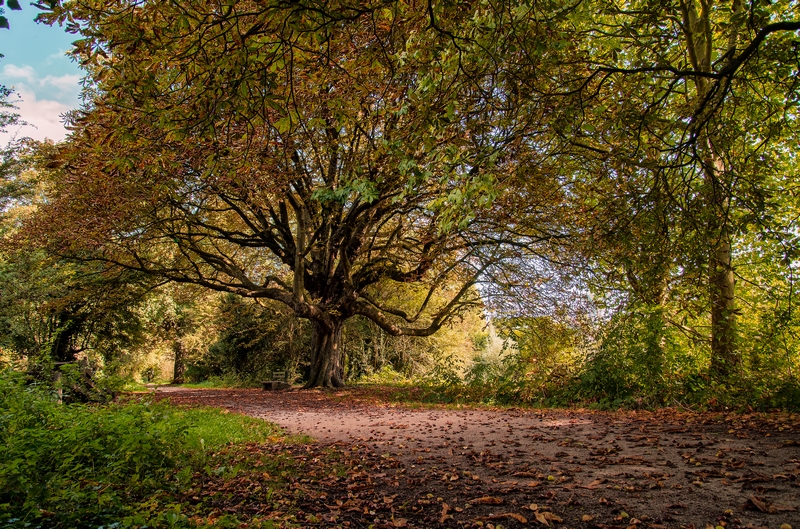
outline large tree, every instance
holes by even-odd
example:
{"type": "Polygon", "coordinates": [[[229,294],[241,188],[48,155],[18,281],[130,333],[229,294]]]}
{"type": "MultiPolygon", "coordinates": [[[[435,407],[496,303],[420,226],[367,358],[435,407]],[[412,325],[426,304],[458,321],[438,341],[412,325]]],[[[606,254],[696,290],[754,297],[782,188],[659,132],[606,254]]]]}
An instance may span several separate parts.
{"type": "MultiPolygon", "coordinates": [[[[551,140],[546,146],[567,162],[559,169],[572,205],[573,231],[592,264],[618,284],[625,282],[632,299],[648,305],[660,305],[683,286],[688,293],[680,303],[708,314],[712,372],[725,376],[735,371],[740,360],[736,337],[736,237],[745,231],[757,231],[767,237],[782,231],[773,214],[787,189],[783,160],[796,144],[797,88],[798,65],[796,40],[800,17],[796,3],[693,0],[608,2],[602,0],[569,4],[550,19],[552,46],[560,49],[544,76],[540,63],[521,59],[508,64],[509,91],[522,91],[532,102],[544,99],[561,102],[559,117],[550,121],[551,140]]],[[[542,44],[537,32],[520,40],[520,50],[537,50],[542,44]]],[[[534,27],[546,16],[540,3],[516,8],[530,10],[534,27]]],[[[540,152],[545,147],[540,139],[530,147],[540,152]]]]}
{"type": "MultiPolygon", "coordinates": [[[[56,8],[49,18],[65,20],[84,36],[74,52],[88,72],[87,107],[73,118],[71,135],[51,162],[58,170],[51,199],[26,233],[39,237],[58,252],[250,297],[278,300],[312,323],[314,333],[308,386],[342,386],[342,322],[357,314],[368,318],[392,335],[428,336],[460,310],[478,302],[473,285],[486,267],[498,264],[507,248],[536,242],[546,234],[515,234],[495,195],[513,170],[513,141],[502,134],[508,112],[490,101],[493,79],[477,62],[465,77],[461,57],[448,51],[453,37],[435,26],[442,11],[424,3],[380,2],[373,4],[254,2],[131,3],[75,1],[56,8]],[[419,306],[385,305],[411,283],[428,290],[419,306]]],[[[456,5],[447,14],[450,19],[469,14],[456,5]]]]}

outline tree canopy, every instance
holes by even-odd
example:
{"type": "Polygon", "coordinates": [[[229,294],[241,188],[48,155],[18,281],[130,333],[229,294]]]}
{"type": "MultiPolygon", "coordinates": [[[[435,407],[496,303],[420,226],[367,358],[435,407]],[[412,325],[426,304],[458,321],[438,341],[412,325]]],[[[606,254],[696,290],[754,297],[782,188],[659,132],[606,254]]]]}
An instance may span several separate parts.
{"type": "Polygon", "coordinates": [[[281,301],[314,325],[315,337],[310,385],[342,385],[340,338],[342,322],[353,315],[366,316],[392,335],[425,336],[438,330],[452,315],[478,301],[473,286],[484,269],[501,261],[507,248],[547,239],[547,233],[515,233],[498,191],[514,173],[513,148],[501,134],[506,112],[485,96],[492,73],[459,77],[459,59],[448,50],[449,37],[430,29],[431,17],[423,5],[396,3],[355,8],[326,5],[324,10],[276,3],[219,5],[215,3],[110,5],[99,10],[79,2],[67,4],[64,12],[84,36],[74,52],[89,73],[95,94],[86,109],[74,117],[72,135],[51,162],[64,175],[31,231],[58,251],[240,295],[281,301]],[[429,292],[416,307],[385,305],[396,284],[424,284],[429,292]]]}
{"type": "Polygon", "coordinates": [[[40,243],[54,253],[251,298],[275,300],[311,322],[314,334],[309,386],[343,384],[341,334],[344,321],[359,315],[395,336],[428,336],[461,311],[488,301],[527,329],[562,329],[561,325],[527,318],[591,317],[601,329],[589,330],[600,352],[615,329],[638,341],[640,323],[649,329],[643,343],[653,370],[663,369],[670,346],[691,343],[713,377],[727,378],[747,361],[738,328],[792,329],[797,206],[794,192],[799,15],[794,3],[591,1],[569,4],[494,0],[457,3],[380,1],[368,2],[147,2],[74,0],[47,7],[43,20],[62,23],[79,37],[72,52],[87,73],[84,107],[70,116],[71,137],[46,156],[53,176],[45,202],[17,239],[40,243]],[[775,301],[773,323],[755,323],[761,307],[775,301]]]}

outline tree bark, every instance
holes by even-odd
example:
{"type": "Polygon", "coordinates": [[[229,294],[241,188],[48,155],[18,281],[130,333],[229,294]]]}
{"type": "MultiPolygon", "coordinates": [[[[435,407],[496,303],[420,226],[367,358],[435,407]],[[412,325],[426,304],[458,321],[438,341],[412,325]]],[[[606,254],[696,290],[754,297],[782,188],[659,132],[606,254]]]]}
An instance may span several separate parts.
{"type": "Polygon", "coordinates": [[[735,311],[735,281],[731,259],[731,240],[727,227],[722,227],[719,239],[712,248],[709,266],[711,293],[711,316],[712,322],[711,345],[711,372],[717,376],[723,378],[729,377],[739,363],[739,357],[736,350],[735,331],[736,316],[735,311]]]}
{"type": "Polygon", "coordinates": [[[173,377],[172,384],[183,384],[185,381],[185,357],[183,345],[180,340],[176,340],[173,345],[174,360],[173,377]]]}
{"type": "Polygon", "coordinates": [[[312,320],[313,335],[312,340],[312,354],[310,376],[304,388],[322,387],[337,388],[344,386],[344,377],[342,347],[341,342],[343,322],[335,321],[331,329],[320,323],[312,320]]]}
{"type": "MultiPolygon", "coordinates": [[[[711,373],[721,378],[728,378],[739,363],[735,332],[736,315],[735,310],[735,281],[732,264],[732,236],[729,222],[730,194],[724,184],[729,170],[712,138],[704,129],[698,137],[698,145],[706,151],[703,156],[706,202],[709,212],[708,282],[711,311],[711,373]]],[[[711,2],[700,2],[700,10],[694,0],[681,0],[680,4],[687,41],[687,50],[695,70],[709,73],[713,72],[712,42],[715,37],[711,20],[711,2]]],[[[733,0],[730,23],[725,46],[728,52],[722,55],[728,65],[735,55],[740,35],[745,8],[742,0],[733,0]]],[[[697,89],[697,100],[701,113],[704,106],[712,106],[717,103],[708,78],[698,77],[695,81],[697,89]]],[[[717,94],[724,94],[726,85],[716,86],[717,94]]],[[[722,83],[730,83],[730,79],[723,79],[722,83]]]]}
{"type": "Polygon", "coordinates": [[[736,345],[735,279],[732,262],[732,239],[729,221],[730,198],[725,188],[726,168],[721,156],[717,153],[711,141],[707,141],[709,155],[705,172],[708,205],[711,209],[709,252],[709,294],[711,310],[711,361],[710,368],[712,375],[723,379],[730,376],[739,363],[739,356],[736,345]]]}

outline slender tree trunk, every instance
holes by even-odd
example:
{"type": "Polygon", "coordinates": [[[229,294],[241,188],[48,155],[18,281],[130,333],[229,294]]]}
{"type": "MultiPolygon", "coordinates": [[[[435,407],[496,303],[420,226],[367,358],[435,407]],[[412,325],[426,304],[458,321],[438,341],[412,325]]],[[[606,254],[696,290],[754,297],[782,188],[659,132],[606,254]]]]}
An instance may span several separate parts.
{"type": "Polygon", "coordinates": [[[343,359],[341,339],[343,322],[336,322],[332,331],[320,323],[312,321],[313,332],[312,343],[312,359],[309,379],[305,388],[320,387],[336,388],[344,386],[344,380],[343,359]]]}
{"type": "Polygon", "coordinates": [[[179,340],[176,340],[173,345],[174,360],[173,377],[172,384],[183,384],[185,381],[185,357],[183,345],[179,340]]]}
{"type": "Polygon", "coordinates": [[[732,264],[731,243],[730,234],[727,227],[723,226],[720,230],[719,238],[712,247],[709,266],[712,329],[711,338],[711,372],[721,378],[728,377],[739,364],[739,357],[736,349],[735,330],[736,317],[735,310],[735,281],[732,264]]]}
{"type": "Polygon", "coordinates": [[[732,263],[732,241],[728,218],[729,196],[724,184],[726,167],[711,141],[707,140],[709,155],[706,165],[705,173],[707,194],[707,204],[710,209],[709,236],[709,278],[711,314],[711,373],[720,378],[728,378],[739,363],[735,332],[736,317],[735,308],[735,280],[732,263]]]}
{"type": "MultiPolygon", "coordinates": [[[[698,144],[706,150],[703,162],[706,193],[706,206],[709,210],[709,293],[711,308],[711,372],[717,376],[724,378],[730,375],[739,363],[735,337],[735,283],[732,265],[732,237],[728,219],[730,203],[729,192],[724,184],[728,170],[718,147],[714,145],[712,138],[703,134],[698,144]]],[[[699,71],[712,73],[712,42],[715,37],[710,19],[712,7],[710,2],[699,1],[699,10],[695,0],[681,0],[680,4],[687,41],[687,49],[694,68],[699,71]]],[[[722,56],[730,59],[735,54],[743,25],[745,7],[742,0],[732,0],[730,24],[727,30],[727,52],[722,56]]],[[[705,101],[712,87],[708,78],[699,77],[695,80],[697,88],[697,101],[705,105],[714,105],[717,100],[705,101]]],[[[724,93],[723,87],[717,87],[718,93],[724,93]]]]}

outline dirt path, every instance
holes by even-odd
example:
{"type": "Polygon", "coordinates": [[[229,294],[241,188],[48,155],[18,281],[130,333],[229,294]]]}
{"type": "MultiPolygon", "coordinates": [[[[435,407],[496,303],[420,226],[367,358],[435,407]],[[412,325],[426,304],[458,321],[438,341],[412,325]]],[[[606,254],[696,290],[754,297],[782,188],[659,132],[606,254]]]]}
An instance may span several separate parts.
{"type": "Polygon", "coordinates": [[[615,412],[460,409],[412,409],[375,400],[375,394],[356,389],[334,392],[312,391],[265,392],[258,390],[193,390],[160,387],[158,393],[176,403],[217,406],[274,422],[291,432],[308,434],[324,444],[372,457],[396,460],[394,475],[377,472],[369,485],[381,494],[395,495],[409,506],[402,523],[394,526],[502,525],[508,527],[551,524],[556,527],[717,527],[768,527],[777,529],[787,524],[800,529],[800,417],[782,414],[772,416],[691,414],[666,410],[659,412],[615,412]]]}

